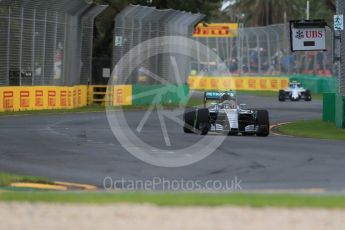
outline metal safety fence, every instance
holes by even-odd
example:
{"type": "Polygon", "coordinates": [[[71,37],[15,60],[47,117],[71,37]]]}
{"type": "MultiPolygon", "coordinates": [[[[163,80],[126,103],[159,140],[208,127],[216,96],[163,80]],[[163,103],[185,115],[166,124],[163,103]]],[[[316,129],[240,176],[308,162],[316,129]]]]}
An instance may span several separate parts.
{"type": "MultiPolygon", "coordinates": [[[[336,127],[341,128],[345,128],[345,42],[344,44],[345,39],[345,35],[344,30],[340,30],[342,31],[335,31],[336,35],[335,37],[337,37],[341,39],[337,39],[336,43],[337,47],[336,47],[339,52],[337,56],[339,56],[340,57],[339,64],[338,85],[339,85],[337,94],[334,99],[335,109],[334,118],[336,126],[336,127]]],[[[336,10],[338,15],[342,15],[345,14],[345,0],[337,0],[336,3],[336,10]]],[[[344,21],[341,23],[344,24],[344,21]]]]}
{"type": "MultiPolygon", "coordinates": [[[[308,74],[330,76],[336,75],[336,66],[333,65],[333,35],[331,30],[327,27],[326,36],[327,51],[312,51],[290,52],[290,33],[288,24],[278,24],[264,27],[239,28],[236,37],[196,37],[195,39],[213,50],[225,63],[232,75],[265,75],[308,74]]],[[[194,64],[192,67],[193,73],[200,75],[206,75],[210,76],[215,75],[222,75],[215,63],[213,63],[206,59],[194,64]]]]}
{"type": "MultiPolygon", "coordinates": [[[[113,60],[113,67],[131,49],[141,43],[155,37],[171,35],[180,35],[194,39],[207,47],[221,58],[227,68],[221,67],[214,59],[212,52],[208,52],[209,55],[201,55],[203,50],[198,51],[197,45],[198,59],[194,59],[182,57],[178,58],[179,70],[186,79],[189,75],[220,76],[224,75],[249,76],[309,74],[329,77],[336,76],[338,67],[333,61],[333,32],[327,27],[326,32],[326,45],[327,51],[312,51],[290,52],[290,33],[288,24],[280,24],[263,27],[244,28],[240,26],[237,32],[237,36],[227,37],[223,36],[217,37],[192,37],[193,28],[203,19],[203,15],[171,10],[157,10],[156,8],[130,5],[115,17],[113,60]]],[[[128,69],[119,77],[130,76],[119,83],[128,83],[133,84],[140,83],[153,84],[157,83],[154,79],[146,77],[143,69],[148,69],[152,72],[172,82],[174,78],[170,68],[171,64],[164,53],[150,58],[134,69],[128,62],[128,69]]],[[[141,53],[139,52],[134,55],[140,58],[141,53]]]]}
{"type": "MultiPolygon", "coordinates": [[[[339,86],[339,93],[344,96],[345,96],[345,42],[344,44],[345,39],[345,35],[344,31],[335,31],[336,35],[336,36],[340,36],[340,40],[338,40],[337,49],[339,49],[340,63],[339,86]],[[338,42],[340,42],[341,41],[340,45],[338,42]]],[[[337,14],[345,14],[345,0],[337,0],[336,3],[337,14]]]]}
{"type": "MultiPolygon", "coordinates": [[[[129,50],[145,41],[149,41],[147,45],[157,50],[157,45],[151,39],[163,36],[182,36],[191,38],[193,29],[196,23],[200,21],[205,16],[200,14],[194,14],[170,9],[166,10],[159,10],[153,7],[149,7],[134,5],[130,5],[115,17],[113,60],[114,67],[119,61],[129,50]]],[[[134,84],[138,83],[145,84],[149,84],[162,83],[148,76],[147,72],[153,73],[159,76],[163,79],[172,83],[176,83],[174,74],[170,60],[170,54],[161,53],[152,56],[143,61],[139,66],[130,66],[134,63],[125,63],[129,66],[125,66],[120,77],[119,75],[118,83],[125,83],[134,84]]],[[[190,66],[190,57],[176,54],[176,59],[182,78],[182,82],[187,82],[187,78],[189,74],[190,66]]],[[[139,60],[142,54],[139,49],[139,53],[131,53],[139,60]]],[[[171,47],[173,49],[179,47],[171,47]]],[[[149,52],[147,56],[151,56],[149,52]]]]}
{"type": "Polygon", "coordinates": [[[0,85],[69,85],[84,84],[88,83],[91,79],[93,29],[94,19],[99,13],[103,11],[106,7],[87,3],[82,0],[2,0],[0,6],[0,85]]]}

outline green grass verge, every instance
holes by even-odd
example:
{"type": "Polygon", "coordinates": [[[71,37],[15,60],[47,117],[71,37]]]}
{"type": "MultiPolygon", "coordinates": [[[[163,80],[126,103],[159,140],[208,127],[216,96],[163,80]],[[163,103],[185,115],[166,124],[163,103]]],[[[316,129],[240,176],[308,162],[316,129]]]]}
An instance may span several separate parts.
{"type": "Polygon", "coordinates": [[[137,204],[146,203],[150,203],[163,206],[209,206],[232,205],[241,206],[264,207],[294,207],[299,208],[303,207],[320,208],[345,208],[345,195],[319,195],[313,194],[309,195],[297,194],[261,194],[239,193],[159,193],[129,192],[125,193],[105,192],[9,192],[5,191],[0,193],[0,201],[44,202],[63,203],[91,203],[98,204],[121,203],[133,203],[137,204]]]}
{"type": "Polygon", "coordinates": [[[337,129],[334,123],[326,122],[319,120],[308,120],[306,121],[299,121],[286,124],[282,125],[278,127],[278,131],[284,134],[303,137],[307,137],[324,139],[341,140],[345,140],[345,129],[337,129]]]}
{"type": "Polygon", "coordinates": [[[2,172],[0,172],[0,190],[1,188],[1,187],[8,186],[12,183],[17,182],[24,182],[41,183],[49,183],[49,182],[48,178],[35,176],[25,176],[14,174],[2,172]]]}
{"type": "Polygon", "coordinates": [[[26,182],[49,183],[48,179],[43,177],[25,176],[0,172],[0,201],[38,202],[61,203],[84,203],[99,204],[122,203],[133,203],[137,204],[148,203],[164,206],[211,206],[232,205],[241,206],[264,207],[292,207],[299,208],[303,207],[320,208],[338,208],[345,209],[345,195],[306,194],[265,194],[243,193],[220,193],[182,192],[171,193],[151,192],[105,192],[101,191],[97,192],[70,191],[66,192],[46,191],[35,189],[12,189],[9,185],[13,182],[26,182]]]}
{"type": "Polygon", "coordinates": [[[237,91],[239,95],[245,95],[243,94],[248,95],[261,96],[268,97],[278,97],[278,92],[270,91],[256,91],[244,90],[240,90],[242,91],[237,91]]]}

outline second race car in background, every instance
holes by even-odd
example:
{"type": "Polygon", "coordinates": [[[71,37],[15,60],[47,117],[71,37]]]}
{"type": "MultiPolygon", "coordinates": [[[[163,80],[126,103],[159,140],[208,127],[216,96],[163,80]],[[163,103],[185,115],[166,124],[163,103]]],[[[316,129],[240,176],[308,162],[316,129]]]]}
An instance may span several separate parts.
{"type": "Polygon", "coordinates": [[[279,94],[278,97],[279,101],[286,101],[284,100],[289,99],[292,101],[298,101],[302,99],[305,101],[312,101],[311,92],[309,89],[305,89],[302,85],[301,83],[293,81],[294,82],[289,83],[289,87],[288,88],[279,90],[279,94]]]}
{"type": "Polygon", "coordinates": [[[209,132],[214,132],[229,135],[236,135],[238,134],[247,135],[268,136],[270,130],[268,110],[245,109],[245,104],[238,105],[235,93],[233,92],[204,92],[204,108],[193,108],[187,109],[184,113],[184,133],[198,133],[205,135],[209,132]],[[214,101],[213,103],[207,104],[210,101],[214,101]]]}

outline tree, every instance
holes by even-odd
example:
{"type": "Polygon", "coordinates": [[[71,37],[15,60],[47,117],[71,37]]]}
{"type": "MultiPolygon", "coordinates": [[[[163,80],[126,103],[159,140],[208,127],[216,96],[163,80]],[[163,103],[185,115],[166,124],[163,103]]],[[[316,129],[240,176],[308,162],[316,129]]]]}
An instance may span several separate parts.
{"type": "MultiPolygon", "coordinates": [[[[234,14],[240,15],[244,14],[244,19],[240,22],[242,22],[247,26],[264,26],[272,24],[283,23],[293,19],[306,19],[306,0],[281,0],[277,1],[269,0],[236,0],[234,4],[230,7],[234,14]]],[[[310,0],[310,18],[321,18],[325,19],[330,22],[335,9],[334,0],[310,0]]]]}

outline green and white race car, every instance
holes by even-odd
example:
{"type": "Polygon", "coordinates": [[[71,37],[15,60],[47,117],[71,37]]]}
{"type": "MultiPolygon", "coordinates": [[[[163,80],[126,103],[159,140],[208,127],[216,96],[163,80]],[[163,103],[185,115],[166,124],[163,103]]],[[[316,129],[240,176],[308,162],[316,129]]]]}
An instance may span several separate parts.
{"type": "Polygon", "coordinates": [[[186,109],[184,113],[184,127],[183,129],[185,133],[198,133],[202,135],[205,135],[211,132],[221,133],[229,135],[247,135],[268,136],[270,131],[269,118],[269,114],[267,110],[246,109],[244,104],[237,105],[237,98],[235,92],[230,91],[228,92],[212,92],[204,92],[204,108],[194,108],[186,109]],[[213,101],[213,103],[208,103],[209,101],[213,101]]]}

